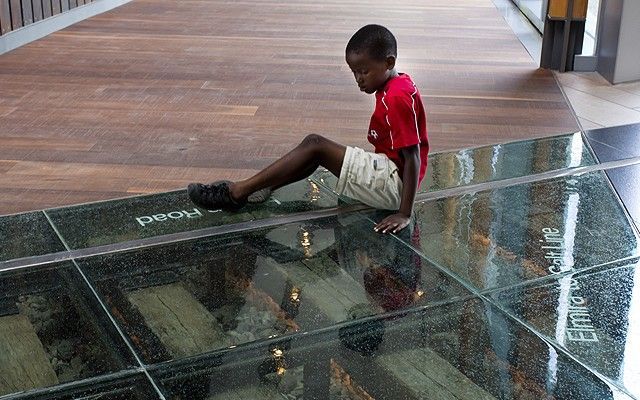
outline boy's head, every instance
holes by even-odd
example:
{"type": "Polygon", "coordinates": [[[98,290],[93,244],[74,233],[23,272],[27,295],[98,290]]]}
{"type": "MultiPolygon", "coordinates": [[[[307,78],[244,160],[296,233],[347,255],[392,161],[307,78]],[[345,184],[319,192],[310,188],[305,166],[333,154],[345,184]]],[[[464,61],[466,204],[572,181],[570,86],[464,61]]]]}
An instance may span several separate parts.
{"type": "Polygon", "coordinates": [[[395,62],[397,54],[397,45],[396,40],[392,33],[386,28],[382,26],[373,24],[364,26],[353,35],[346,46],[346,61],[353,73],[360,90],[370,94],[382,88],[388,79],[397,75],[395,68],[395,62]]]}

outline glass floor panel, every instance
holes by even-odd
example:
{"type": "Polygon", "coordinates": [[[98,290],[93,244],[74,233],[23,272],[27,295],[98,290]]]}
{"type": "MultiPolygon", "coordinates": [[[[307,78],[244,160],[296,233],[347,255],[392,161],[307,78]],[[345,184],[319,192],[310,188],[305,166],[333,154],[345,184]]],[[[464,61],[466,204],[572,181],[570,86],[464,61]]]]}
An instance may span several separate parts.
{"type": "Polygon", "coordinates": [[[65,250],[64,246],[42,212],[33,212],[0,217],[0,261],[53,253],[65,250]]]}
{"type": "Polygon", "coordinates": [[[421,238],[418,248],[428,260],[451,271],[478,291],[506,287],[552,274],[574,271],[636,255],[640,252],[637,232],[602,171],[565,177],[485,191],[416,204],[416,217],[421,238]]]}
{"type": "MultiPolygon", "coordinates": [[[[283,225],[252,231],[94,257],[78,261],[80,268],[84,270],[145,362],[149,364],[187,357],[275,337],[325,328],[344,321],[470,295],[463,286],[426,262],[413,250],[395,237],[374,233],[372,221],[357,213],[341,217],[333,217],[283,225]]],[[[411,230],[405,230],[408,239],[411,230]]]]}
{"type": "Polygon", "coordinates": [[[633,395],[640,398],[640,318],[640,263],[638,259],[606,266],[595,272],[579,272],[532,285],[493,294],[494,299],[511,313],[532,326],[554,344],[562,347],[575,357],[600,373],[611,378],[633,395]]]}
{"type": "Polygon", "coordinates": [[[311,180],[306,180],[278,189],[267,202],[259,205],[250,205],[244,208],[242,212],[232,213],[219,210],[209,211],[195,207],[188,197],[185,190],[76,206],[49,210],[47,213],[65,241],[71,249],[78,249],[122,242],[161,235],[194,230],[209,227],[275,217],[297,212],[309,211],[338,206],[338,199],[331,192],[311,180]]]}
{"type": "Polygon", "coordinates": [[[416,203],[413,223],[397,235],[375,234],[372,226],[389,212],[352,210],[332,190],[333,178],[321,169],[305,181],[276,192],[272,200],[239,213],[208,212],[195,208],[182,191],[0,217],[0,399],[376,399],[640,399],[638,369],[631,349],[637,349],[639,312],[635,299],[638,276],[638,231],[607,176],[614,165],[598,164],[579,134],[561,136],[433,155],[428,178],[431,192],[451,188],[462,194],[416,203]],[[185,240],[191,231],[211,227],[202,238],[185,240]],[[559,177],[544,180],[530,175],[557,170],[559,177]],[[186,233],[173,243],[159,235],[186,233]],[[482,183],[483,191],[468,186],[482,183]],[[581,166],[581,175],[569,169],[581,166]]]}
{"type": "Polygon", "coordinates": [[[0,395],[41,388],[84,379],[133,367],[135,363],[131,354],[97,303],[75,267],[69,262],[24,270],[0,272],[0,378],[0,395]]]}
{"type": "Polygon", "coordinates": [[[421,192],[433,191],[462,186],[531,175],[549,171],[596,164],[596,161],[579,132],[574,134],[474,148],[453,152],[436,153],[430,156],[427,172],[419,190],[421,192]]]}
{"type": "MultiPolygon", "coordinates": [[[[446,189],[531,175],[545,172],[590,165],[598,163],[580,133],[572,134],[479,147],[452,152],[430,153],[426,175],[418,190],[418,194],[446,189]]],[[[328,171],[320,169],[315,175],[316,180],[331,188],[335,188],[338,179],[328,171]]]]}
{"type": "Polygon", "coordinates": [[[151,372],[162,390],[169,399],[374,399],[572,399],[631,399],[627,395],[602,380],[583,366],[532,333],[494,306],[476,299],[434,306],[404,315],[350,323],[332,330],[254,348],[224,360],[217,358],[190,363],[168,364],[151,372]]]}

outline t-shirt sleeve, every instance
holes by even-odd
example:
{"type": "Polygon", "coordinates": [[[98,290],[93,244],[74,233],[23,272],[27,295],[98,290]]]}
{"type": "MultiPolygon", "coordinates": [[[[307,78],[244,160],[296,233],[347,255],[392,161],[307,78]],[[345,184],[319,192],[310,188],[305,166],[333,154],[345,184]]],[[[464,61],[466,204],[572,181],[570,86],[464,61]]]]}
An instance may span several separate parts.
{"type": "Polygon", "coordinates": [[[392,143],[393,149],[398,149],[404,147],[416,145],[421,143],[418,126],[417,105],[414,96],[417,96],[417,93],[412,94],[406,93],[399,93],[393,96],[389,96],[384,100],[388,100],[387,109],[387,116],[391,131],[392,143]]]}

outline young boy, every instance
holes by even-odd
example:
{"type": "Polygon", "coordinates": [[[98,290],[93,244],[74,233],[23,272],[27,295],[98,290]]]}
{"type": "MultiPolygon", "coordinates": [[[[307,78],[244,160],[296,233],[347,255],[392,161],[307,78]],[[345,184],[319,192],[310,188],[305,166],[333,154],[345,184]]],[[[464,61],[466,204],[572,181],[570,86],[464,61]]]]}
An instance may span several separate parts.
{"type": "Polygon", "coordinates": [[[249,196],[255,193],[260,197],[267,198],[270,191],[309,176],[321,165],[338,177],[337,192],[360,201],[375,208],[398,211],[385,218],[374,227],[374,231],[395,233],[409,225],[417,189],[425,174],[429,149],[424,108],[419,92],[409,76],[395,70],[397,51],[396,39],[387,28],[377,25],[367,25],[357,31],[346,45],[346,61],[353,73],[360,90],[368,94],[375,94],[376,102],[368,132],[368,141],[374,145],[375,153],[366,152],[356,147],[346,147],[321,136],[312,134],[308,136],[293,150],[251,178],[239,182],[219,181],[208,185],[193,183],[188,186],[188,194],[196,205],[208,209],[238,210],[246,204],[249,196]]]}

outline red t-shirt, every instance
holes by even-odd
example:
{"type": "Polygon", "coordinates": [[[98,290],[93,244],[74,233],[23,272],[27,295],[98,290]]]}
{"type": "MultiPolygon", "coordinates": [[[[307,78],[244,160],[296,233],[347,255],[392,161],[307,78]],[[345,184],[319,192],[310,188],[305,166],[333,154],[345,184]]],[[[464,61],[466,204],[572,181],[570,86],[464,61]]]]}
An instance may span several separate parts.
{"type": "Polygon", "coordinates": [[[370,123],[368,134],[368,141],[373,144],[376,153],[383,153],[398,166],[401,179],[403,176],[404,164],[400,154],[400,148],[420,144],[420,155],[421,159],[419,179],[421,183],[426,171],[429,147],[427,134],[425,110],[418,90],[409,75],[401,73],[396,77],[389,80],[383,89],[378,90],[375,94],[376,104],[370,123]]]}

